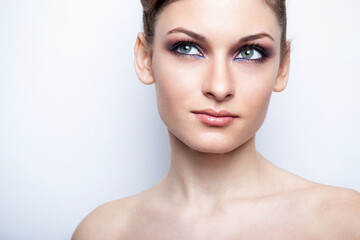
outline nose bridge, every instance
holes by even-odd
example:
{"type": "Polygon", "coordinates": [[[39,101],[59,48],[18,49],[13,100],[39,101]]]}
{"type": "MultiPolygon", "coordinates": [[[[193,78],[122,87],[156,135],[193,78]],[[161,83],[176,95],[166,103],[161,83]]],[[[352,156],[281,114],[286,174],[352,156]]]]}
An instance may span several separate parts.
{"type": "Polygon", "coordinates": [[[203,93],[207,96],[213,98],[218,101],[222,101],[230,99],[234,94],[234,85],[231,76],[231,72],[230,63],[227,58],[225,54],[218,54],[213,56],[212,60],[209,64],[209,73],[206,78],[203,85],[203,93]]]}

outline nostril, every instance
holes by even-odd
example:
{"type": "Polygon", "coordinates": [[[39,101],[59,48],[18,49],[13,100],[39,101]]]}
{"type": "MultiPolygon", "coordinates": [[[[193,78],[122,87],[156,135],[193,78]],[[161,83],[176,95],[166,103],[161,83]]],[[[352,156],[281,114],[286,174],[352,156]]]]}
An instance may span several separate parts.
{"type": "Polygon", "coordinates": [[[215,99],[216,98],[212,93],[208,92],[205,94],[205,95],[210,98],[214,98],[215,99]]]}
{"type": "Polygon", "coordinates": [[[227,94],[224,100],[228,100],[232,98],[233,95],[232,94],[228,94],[228,96],[227,94]]]}
{"type": "Polygon", "coordinates": [[[217,101],[225,101],[230,100],[233,96],[234,95],[230,93],[226,95],[216,94],[215,94],[211,92],[206,92],[205,95],[209,98],[213,99],[217,101]]]}

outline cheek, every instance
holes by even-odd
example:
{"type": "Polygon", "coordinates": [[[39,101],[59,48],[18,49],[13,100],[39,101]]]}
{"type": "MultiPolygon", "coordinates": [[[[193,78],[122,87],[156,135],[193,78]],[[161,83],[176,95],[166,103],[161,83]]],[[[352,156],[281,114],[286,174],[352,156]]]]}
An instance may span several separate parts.
{"type": "Polygon", "coordinates": [[[158,110],[163,121],[166,123],[174,117],[176,112],[180,110],[191,110],[187,107],[192,107],[190,103],[188,103],[190,99],[196,97],[198,93],[197,92],[200,88],[198,79],[199,75],[196,69],[192,68],[192,69],[187,68],[178,62],[176,62],[170,57],[163,56],[159,57],[154,56],[152,68],[155,80],[156,91],[158,110]]]}
{"type": "Polygon", "coordinates": [[[242,71],[242,77],[243,78],[239,79],[240,85],[239,83],[236,90],[237,96],[240,100],[242,107],[240,111],[245,117],[252,121],[256,121],[259,125],[263,122],[266,115],[272,92],[276,78],[277,74],[277,69],[275,63],[271,64],[268,64],[261,67],[257,66],[257,69],[247,69],[247,71],[242,71]]]}

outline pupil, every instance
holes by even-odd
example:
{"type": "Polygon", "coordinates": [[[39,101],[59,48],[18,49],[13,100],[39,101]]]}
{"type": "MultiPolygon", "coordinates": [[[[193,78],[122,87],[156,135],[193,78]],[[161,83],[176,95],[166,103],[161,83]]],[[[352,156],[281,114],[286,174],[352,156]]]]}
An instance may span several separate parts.
{"type": "Polygon", "coordinates": [[[242,54],[244,58],[251,58],[254,54],[253,50],[252,49],[248,49],[244,51],[243,50],[242,54]]]}
{"type": "Polygon", "coordinates": [[[190,52],[191,48],[191,46],[187,45],[186,45],[182,47],[183,51],[183,52],[187,53],[190,52]]]}

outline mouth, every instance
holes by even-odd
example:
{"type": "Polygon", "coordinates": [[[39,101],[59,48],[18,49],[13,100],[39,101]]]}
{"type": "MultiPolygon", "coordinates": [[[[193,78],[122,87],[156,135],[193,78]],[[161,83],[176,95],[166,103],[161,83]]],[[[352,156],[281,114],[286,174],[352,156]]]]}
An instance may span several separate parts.
{"type": "Polygon", "coordinates": [[[235,119],[239,117],[239,116],[233,114],[225,110],[217,111],[216,111],[212,109],[203,109],[205,110],[195,111],[191,111],[200,121],[206,125],[216,127],[224,127],[230,125],[235,119]]]}

